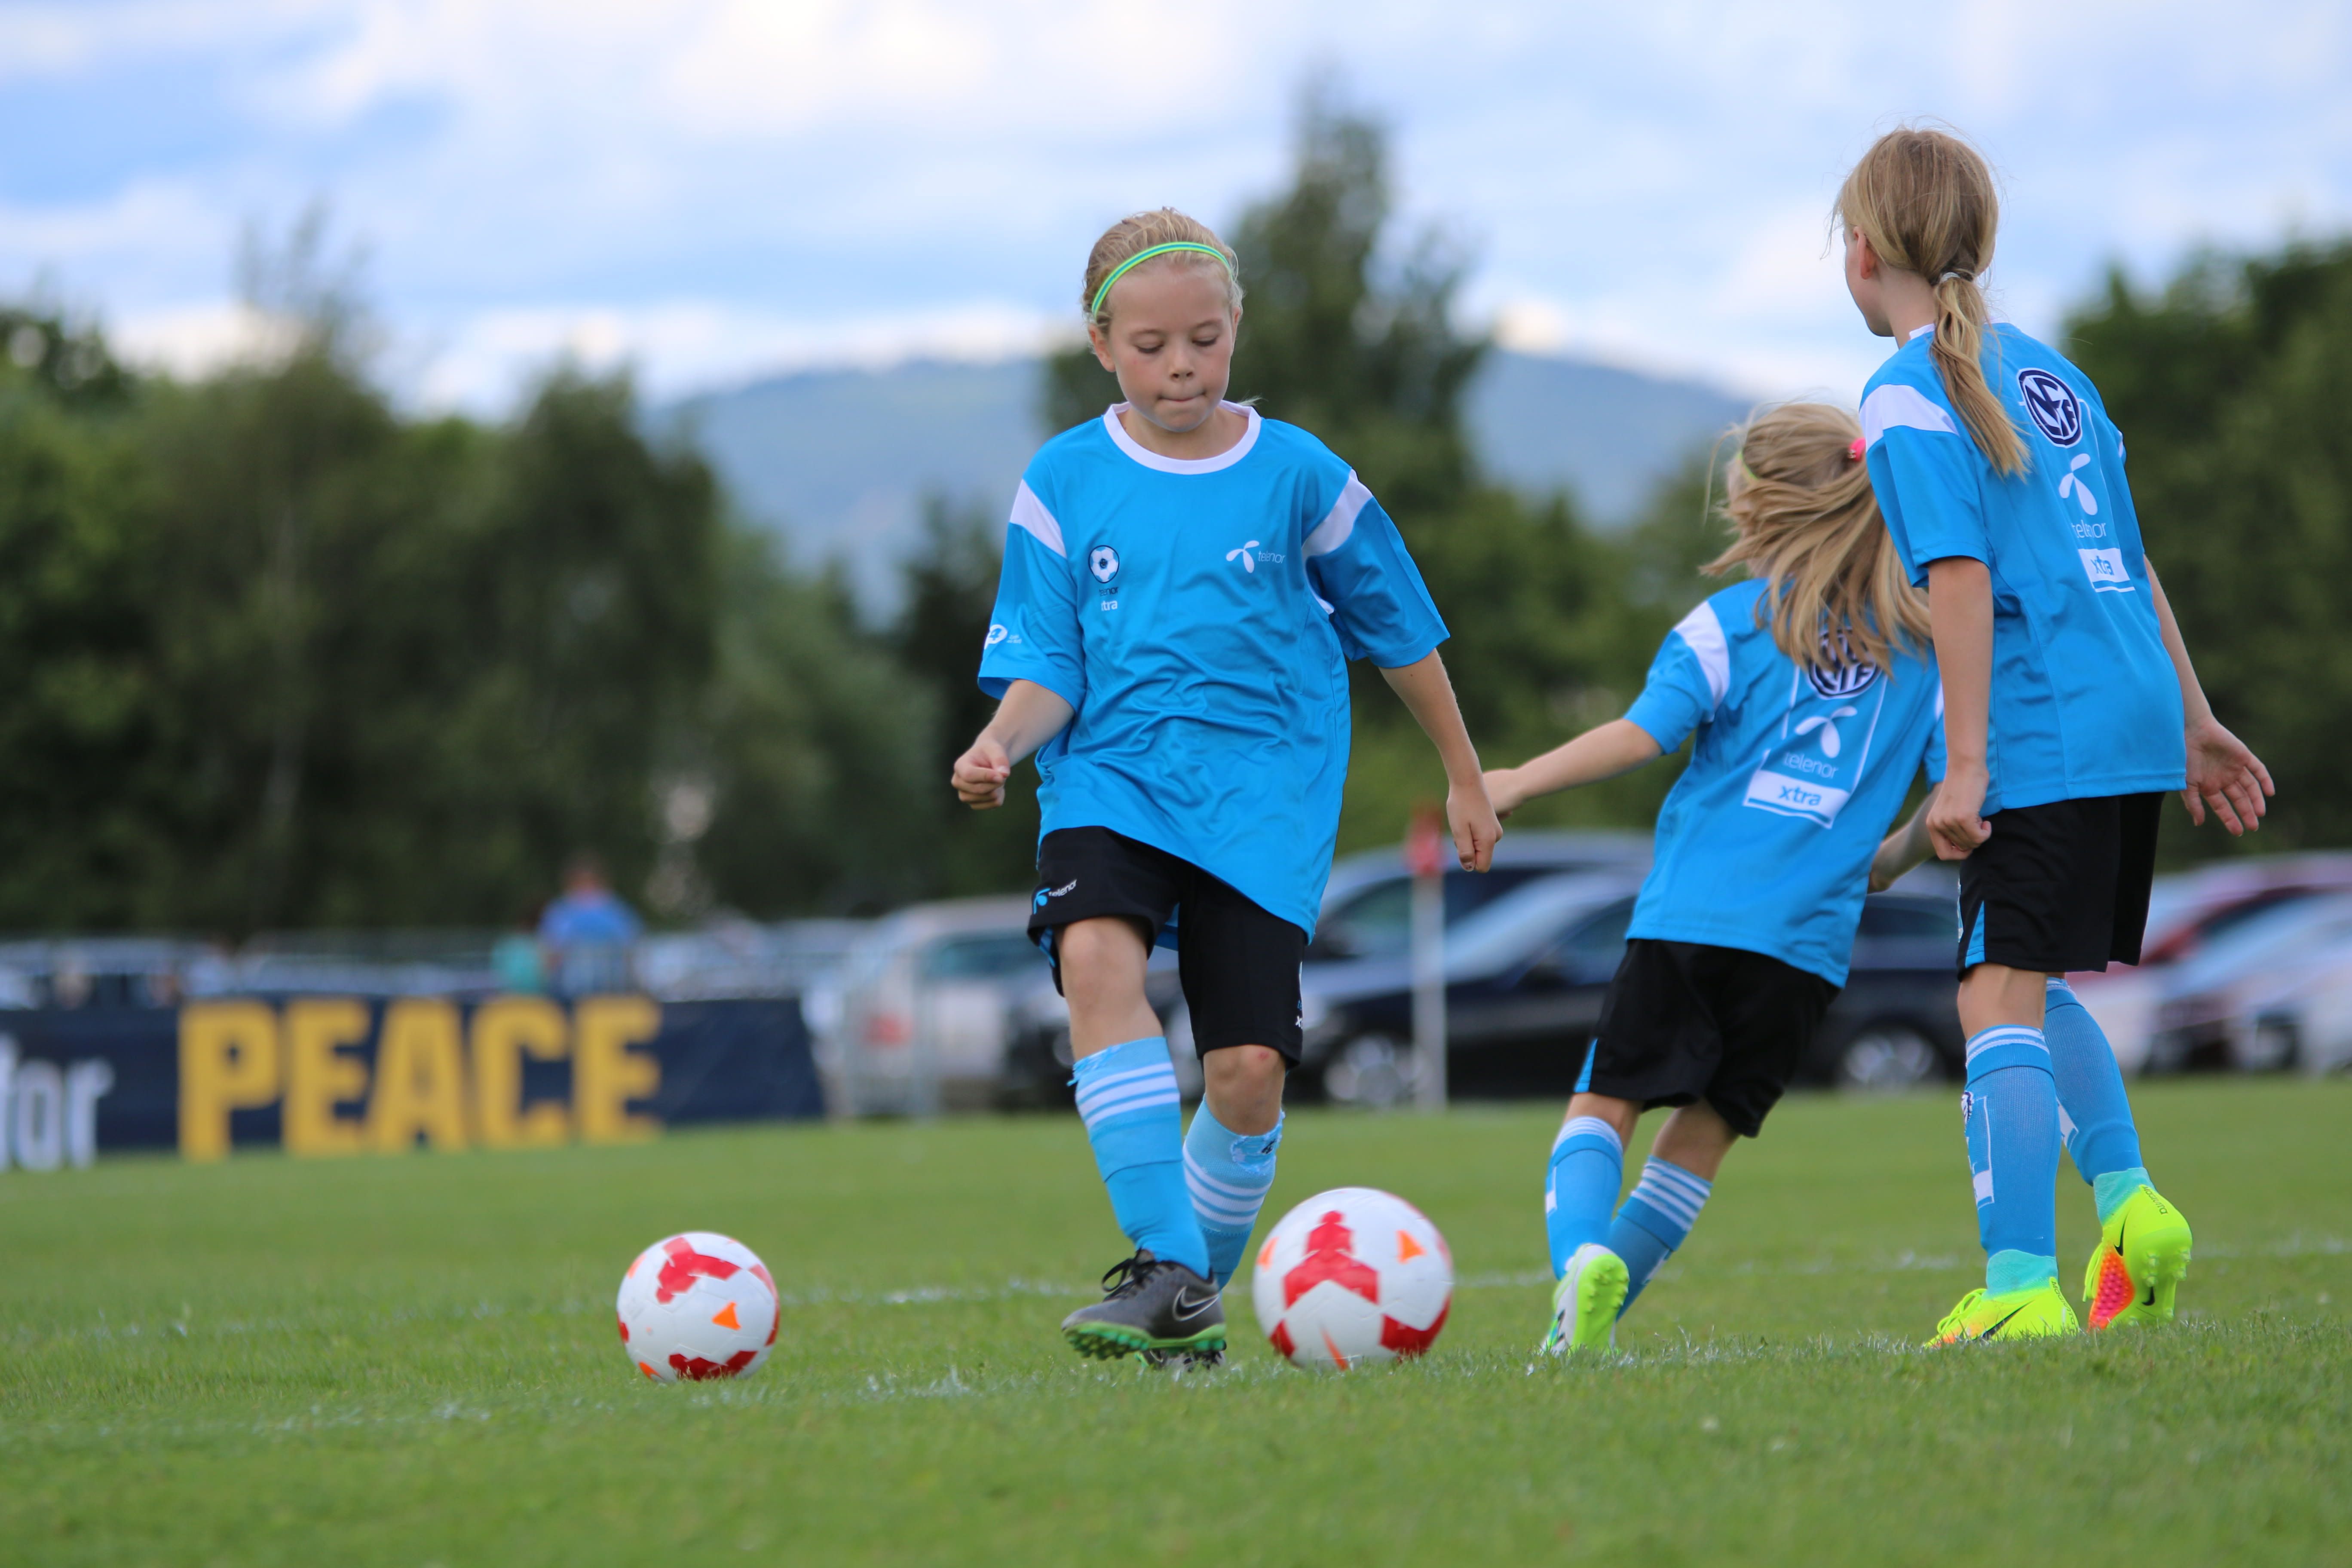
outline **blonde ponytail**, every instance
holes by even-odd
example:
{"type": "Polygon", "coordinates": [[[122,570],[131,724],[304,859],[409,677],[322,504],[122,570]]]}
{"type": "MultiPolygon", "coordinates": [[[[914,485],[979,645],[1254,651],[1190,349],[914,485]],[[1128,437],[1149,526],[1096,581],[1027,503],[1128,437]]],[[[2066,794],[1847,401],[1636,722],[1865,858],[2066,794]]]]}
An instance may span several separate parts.
{"type": "Polygon", "coordinates": [[[1990,168],[1975,150],[1953,135],[1932,130],[1901,128],[1877,139],[1840,189],[1836,210],[1842,227],[1858,228],[1885,264],[1931,279],[1937,310],[1930,350],[1947,395],[1975,441],[1997,473],[2009,478],[2025,470],[2028,452],[2002,402],[1985,379],[1982,363],[1989,311],[1978,280],[1992,258],[1999,213],[1998,195],[1990,168]]]}
{"type": "Polygon", "coordinates": [[[1717,576],[1740,564],[1769,584],[1757,607],[1760,625],[1768,617],[1776,646],[1801,667],[1825,674],[1863,663],[1885,669],[1897,645],[1923,649],[1932,637],[1926,599],[1912,584],[1884,525],[1860,451],[1861,429],[1853,413],[1827,405],[1799,403],[1777,406],[1756,416],[1740,435],[1740,449],[1727,466],[1725,511],[1738,531],[1733,545],[1702,570],[1717,576]]]}

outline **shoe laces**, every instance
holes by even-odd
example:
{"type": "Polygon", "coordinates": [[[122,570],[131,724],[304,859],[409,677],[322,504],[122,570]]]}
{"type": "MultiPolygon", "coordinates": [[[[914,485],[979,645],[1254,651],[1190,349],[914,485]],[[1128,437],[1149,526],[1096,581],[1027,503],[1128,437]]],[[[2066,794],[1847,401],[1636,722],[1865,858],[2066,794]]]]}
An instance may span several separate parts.
{"type": "Polygon", "coordinates": [[[1139,1249],[1137,1253],[1114,1264],[1100,1279],[1106,1300],[1117,1300],[1130,1296],[1141,1289],[1156,1273],[1173,1265],[1151,1256],[1148,1251],[1139,1249]]]}
{"type": "Polygon", "coordinates": [[[1987,1294],[1985,1288],[1979,1286],[1968,1293],[1937,1324],[1938,1335],[1946,1335],[1958,1331],[1964,1326],[1968,1314],[1987,1294]]]}

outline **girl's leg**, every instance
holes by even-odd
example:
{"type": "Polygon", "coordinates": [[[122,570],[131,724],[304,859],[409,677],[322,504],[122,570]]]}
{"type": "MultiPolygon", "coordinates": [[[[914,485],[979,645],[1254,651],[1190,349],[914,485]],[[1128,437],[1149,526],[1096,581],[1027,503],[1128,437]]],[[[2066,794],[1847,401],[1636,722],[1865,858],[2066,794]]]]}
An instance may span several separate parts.
{"type": "Polygon", "coordinates": [[[2081,1177],[2093,1187],[2102,1225],[2148,1179],[2126,1091],[2112,1049],[2102,1030],[2063,978],[2053,975],[2047,980],[2044,1032],[2051,1058],[2066,1150],[2081,1177]]]}
{"type": "Polygon", "coordinates": [[[1620,1206],[1609,1233],[1606,1246],[1625,1261],[1630,1279],[1622,1311],[1631,1305],[1666,1258],[1683,1244],[1711,1192],[1712,1183],[1738,1135],[1713,1108],[1703,1100],[1675,1110],[1657,1134],[1638,1184],[1620,1206]]]}
{"type": "Polygon", "coordinates": [[[1071,1017],[1078,1107],[1118,1225],[1139,1249],[1208,1275],[1208,1249],[1186,1188],[1178,1088],[1166,1040],[1143,992],[1148,952],[1142,933],[1126,919],[1107,917],[1076,921],[1055,931],[1055,949],[1071,1017]]]}
{"type": "Polygon", "coordinates": [[[1964,1122],[1982,1243],[1988,1256],[1986,1292],[1997,1298],[2053,1283],[2056,1278],[2054,1184],[2059,1149],[2058,1100],[2043,1028],[2044,974],[1983,962],[1970,968],[1959,987],[1959,1012],[1968,1037],[1968,1087],[1963,1097],[1964,1122]]]}
{"type": "Polygon", "coordinates": [[[1633,1101],[1581,1091],[1571,1098],[1550,1154],[1545,1194],[1546,1227],[1554,1277],[1563,1277],[1570,1260],[1581,1247],[1605,1244],[1622,1182],[1624,1148],[1643,1109],[1633,1101]]]}
{"type": "Polygon", "coordinates": [[[1183,1146],[1185,1177],[1208,1250],[1210,1277],[1221,1289],[1231,1280],[1244,1254],[1266,1194],[1274,1182],[1283,1119],[1282,1098],[1287,1065],[1279,1052],[1265,1046],[1243,1045],[1210,1050],[1203,1056],[1204,1098],[1195,1112],[1183,1146]]]}

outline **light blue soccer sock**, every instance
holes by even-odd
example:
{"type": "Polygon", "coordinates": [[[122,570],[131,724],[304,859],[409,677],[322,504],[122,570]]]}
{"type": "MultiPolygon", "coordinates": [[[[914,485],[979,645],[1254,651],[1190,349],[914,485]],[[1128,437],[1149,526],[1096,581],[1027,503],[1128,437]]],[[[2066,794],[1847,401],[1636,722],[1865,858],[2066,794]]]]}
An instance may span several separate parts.
{"type": "Polygon", "coordinates": [[[1568,1119],[1557,1136],[1549,1162],[1545,1198],[1546,1226],[1555,1278],[1563,1276],[1570,1258],[1583,1245],[1604,1242],[1622,1180],[1623,1145],[1611,1124],[1593,1116],[1568,1119]]]}
{"type": "Polygon", "coordinates": [[[1165,1037],[1151,1037],[1118,1045],[1076,1061],[1074,1073],[1078,1108],[1119,1226],[1138,1247],[1207,1276],[1209,1253],[1186,1188],[1182,1162],[1182,1133],[1178,1088],[1165,1037]]]}
{"type": "Polygon", "coordinates": [[[1184,1173],[1192,1207],[1206,1243],[1211,1277],[1221,1289],[1229,1282],[1248,1248],[1251,1235],[1275,1176],[1283,1118],[1267,1133],[1254,1135],[1234,1134],[1217,1121],[1204,1100],[1195,1111],[1183,1144],[1184,1173]]]}
{"type": "Polygon", "coordinates": [[[1617,1211],[1605,1244],[1627,1263],[1629,1288],[1619,1315],[1630,1307],[1664,1260],[1682,1246],[1711,1191],[1711,1182],[1654,1154],[1646,1161],[1640,1181],[1617,1211]]]}
{"type": "Polygon", "coordinates": [[[2148,1179],[2126,1091],[2112,1047],[2096,1022],[2062,977],[2053,976],[2047,981],[2044,1031],[2060,1106],[2060,1126],[2068,1154],[2082,1178],[2092,1185],[2102,1225],[2148,1179]]]}
{"type": "Polygon", "coordinates": [[[2056,1279],[2054,1185],[2060,1147],[2057,1099],[2047,1045],[2041,1030],[2024,1026],[1997,1026],[1979,1032],[1968,1040],[1968,1086],[1962,1099],[1968,1152],[1974,1183],[1981,1243],[1988,1256],[1987,1290],[1996,1296],[2035,1287],[2056,1279]]]}

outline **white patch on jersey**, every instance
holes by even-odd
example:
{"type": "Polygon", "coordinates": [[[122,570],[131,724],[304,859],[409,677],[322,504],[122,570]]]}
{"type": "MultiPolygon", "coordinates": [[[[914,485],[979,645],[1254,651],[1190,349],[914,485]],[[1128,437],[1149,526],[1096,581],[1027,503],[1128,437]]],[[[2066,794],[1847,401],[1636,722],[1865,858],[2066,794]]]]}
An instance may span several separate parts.
{"type": "Polygon", "coordinates": [[[2096,592],[2135,593],[2121,549],[2080,549],[2078,552],[2087,577],[2096,592]]]}
{"type": "Polygon", "coordinates": [[[1703,601],[1675,627],[1675,633],[1682,637],[1698,661],[1708,685],[1711,697],[1709,715],[1719,706],[1727,690],[1729,669],[1727,641],[1711,603],[1703,601]]]}
{"type": "Polygon", "coordinates": [[[1866,447],[1876,445],[1889,428],[1906,427],[1958,435],[1958,427],[1949,413],[1915,388],[1900,384],[1886,384],[1871,392],[1861,405],[1860,417],[1866,447]]]}
{"type": "Polygon", "coordinates": [[[1371,500],[1370,493],[1351,470],[1338,500],[1326,516],[1307,536],[1303,546],[1303,553],[1309,558],[1336,551],[1350,537],[1358,516],[1364,505],[1371,500]]]}
{"type": "Polygon", "coordinates": [[[1026,531],[1056,556],[1067,559],[1061,526],[1024,481],[1018,486],[1008,525],[1026,531]]]}

